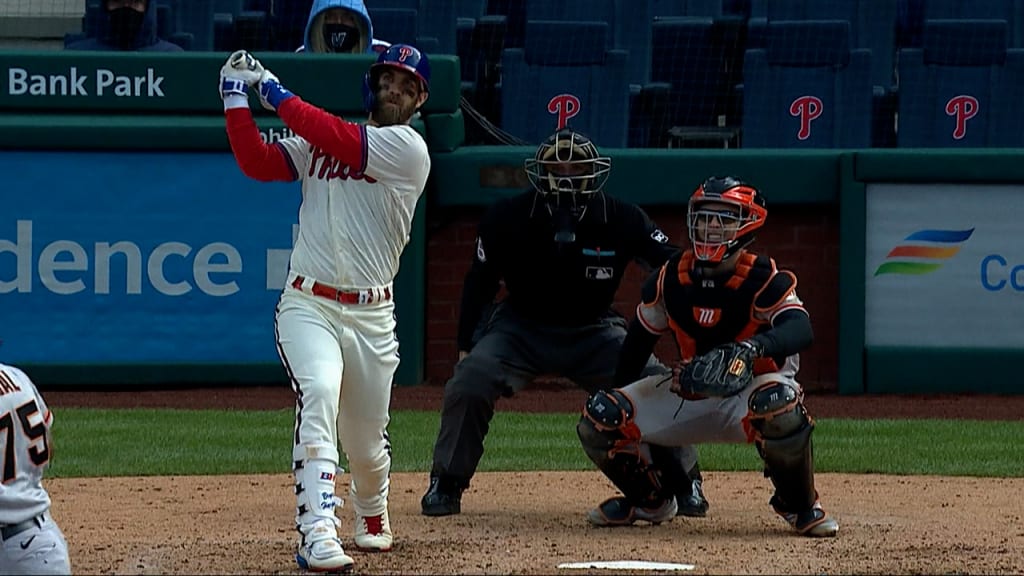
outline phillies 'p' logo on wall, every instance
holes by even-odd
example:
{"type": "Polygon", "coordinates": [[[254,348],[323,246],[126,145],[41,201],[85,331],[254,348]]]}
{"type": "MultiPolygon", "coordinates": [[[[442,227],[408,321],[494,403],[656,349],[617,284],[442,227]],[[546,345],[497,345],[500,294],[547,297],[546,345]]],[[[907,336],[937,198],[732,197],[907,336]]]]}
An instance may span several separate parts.
{"type": "Polygon", "coordinates": [[[796,98],[791,104],[789,110],[790,115],[799,118],[800,124],[797,136],[798,140],[805,140],[809,138],[811,133],[811,122],[819,117],[823,111],[823,103],[818,97],[806,95],[796,98]]]}
{"type": "Polygon", "coordinates": [[[566,93],[554,96],[548,103],[547,108],[548,112],[557,116],[557,129],[560,130],[566,126],[568,120],[579,114],[581,107],[581,101],[577,96],[566,93]]]}
{"type": "Polygon", "coordinates": [[[405,62],[408,57],[412,55],[413,51],[410,47],[406,46],[400,46],[398,52],[399,50],[399,55],[398,62],[405,62]]]}
{"type": "Polygon", "coordinates": [[[954,140],[959,140],[964,138],[966,134],[966,127],[967,121],[977,115],[979,108],[979,102],[975,97],[967,95],[959,95],[950,99],[945,106],[945,113],[955,118],[955,124],[952,136],[954,140]]]}

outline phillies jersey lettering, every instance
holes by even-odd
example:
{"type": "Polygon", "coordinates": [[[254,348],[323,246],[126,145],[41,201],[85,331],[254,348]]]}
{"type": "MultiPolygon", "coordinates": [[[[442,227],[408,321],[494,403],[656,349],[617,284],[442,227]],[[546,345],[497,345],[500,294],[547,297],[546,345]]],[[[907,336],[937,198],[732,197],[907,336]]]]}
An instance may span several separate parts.
{"type": "Polygon", "coordinates": [[[302,202],[299,209],[299,232],[291,255],[290,268],[294,273],[346,290],[354,290],[388,286],[397,274],[401,254],[410,237],[413,215],[430,169],[430,159],[424,139],[408,124],[384,127],[362,126],[364,145],[362,166],[346,165],[299,136],[277,142],[302,181],[302,202]]]}

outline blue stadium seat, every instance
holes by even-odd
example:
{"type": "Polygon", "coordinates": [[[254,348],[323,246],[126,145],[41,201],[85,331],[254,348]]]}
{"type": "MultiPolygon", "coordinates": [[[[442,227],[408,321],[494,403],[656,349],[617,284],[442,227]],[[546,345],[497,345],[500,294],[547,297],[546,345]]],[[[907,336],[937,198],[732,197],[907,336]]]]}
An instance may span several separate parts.
{"type": "Polygon", "coordinates": [[[176,23],[173,32],[191,34],[193,39],[191,49],[195,51],[212,51],[214,39],[214,0],[173,0],[171,4],[176,23]]]}
{"type": "Polygon", "coordinates": [[[924,22],[928,20],[958,19],[1005,20],[1008,24],[1008,32],[1009,46],[1013,48],[1024,47],[1024,1],[1020,0],[899,0],[898,34],[900,39],[898,47],[920,47],[924,22]]]}
{"type": "Polygon", "coordinates": [[[270,25],[273,31],[273,37],[271,43],[273,51],[292,52],[305,43],[305,31],[314,0],[289,0],[284,2],[276,1],[272,3],[272,9],[270,25]]]}
{"type": "Polygon", "coordinates": [[[503,70],[501,92],[502,128],[516,136],[537,144],[557,129],[560,117],[573,127],[588,134],[601,146],[624,147],[627,142],[630,90],[627,75],[627,56],[624,51],[606,50],[610,28],[606,22],[579,22],[527,21],[523,49],[506,49],[503,53],[503,70]]]}
{"type": "Polygon", "coordinates": [[[727,50],[716,34],[715,21],[711,18],[680,17],[676,18],[655,18],[652,28],[651,82],[670,84],[671,88],[667,113],[674,126],[699,127],[718,126],[717,116],[725,113],[728,95],[733,88],[729,86],[725,60],[727,50]]]}
{"type": "Polygon", "coordinates": [[[925,20],[921,48],[900,50],[899,57],[900,96],[897,138],[899,147],[1024,147],[1024,110],[1020,105],[1020,95],[1024,93],[1024,49],[1008,49],[1008,26],[1005,20],[937,20],[925,20]]]}
{"type": "Polygon", "coordinates": [[[850,23],[846,21],[770,21],[765,28],[765,48],[746,51],[744,67],[742,142],[743,148],[865,148],[871,146],[872,114],[871,52],[867,50],[850,48],[850,23]]]}
{"type": "MultiPolygon", "coordinates": [[[[379,8],[375,7],[368,10],[374,29],[374,37],[392,43],[405,43],[417,45],[419,33],[418,11],[410,9],[386,8],[379,8]]],[[[416,46],[422,50],[427,51],[421,46],[416,46]]]]}
{"type": "Polygon", "coordinates": [[[721,17],[724,12],[723,0],[650,0],[650,13],[652,18],[663,17],[707,17],[714,18],[721,17]]]}
{"type": "MultiPolygon", "coordinates": [[[[797,21],[802,20],[845,20],[850,22],[850,46],[854,49],[867,49],[872,51],[872,79],[875,85],[887,91],[892,90],[894,83],[894,57],[896,49],[895,33],[899,0],[754,0],[752,6],[750,47],[761,47],[761,31],[765,23],[777,20],[797,21]]],[[[809,45],[805,49],[814,50],[815,46],[809,45]]]]}

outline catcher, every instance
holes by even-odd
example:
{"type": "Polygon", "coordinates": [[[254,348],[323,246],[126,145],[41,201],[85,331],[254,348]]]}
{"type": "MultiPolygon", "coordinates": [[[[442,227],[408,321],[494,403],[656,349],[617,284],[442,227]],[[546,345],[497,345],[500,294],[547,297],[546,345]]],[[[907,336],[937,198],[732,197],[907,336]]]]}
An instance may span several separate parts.
{"type": "Polygon", "coordinates": [[[608,499],[587,514],[590,523],[600,526],[623,526],[641,520],[657,524],[673,517],[665,512],[672,504],[673,477],[652,462],[651,449],[717,442],[754,443],[775,490],[769,504],[798,534],[816,537],[836,536],[839,524],[822,509],[814,483],[811,436],[815,424],[802,405],[803,391],[795,379],[799,364],[798,353],[811,345],[813,337],[809,316],[795,290],[798,281],[792,272],[778,269],[773,259],[745,250],[767,218],[766,201],[757,189],[732,177],[708,179],[690,196],[687,223],[691,248],[671,259],[649,278],[642,290],[642,299],[621,349],[616,381],[621,387],[589,396],[576,430],[587,455],[625,496],[608,499]],[[640,379],[641,371],[658,338],[669,331],[675,337],[683,363],[672,376],[656,375],[640,379]]]}

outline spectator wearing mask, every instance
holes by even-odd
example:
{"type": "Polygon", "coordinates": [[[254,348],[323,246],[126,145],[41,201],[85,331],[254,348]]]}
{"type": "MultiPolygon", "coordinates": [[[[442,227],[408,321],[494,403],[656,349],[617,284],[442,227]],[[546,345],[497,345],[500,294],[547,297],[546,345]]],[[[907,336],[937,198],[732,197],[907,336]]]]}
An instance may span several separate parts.
{"type": "Polygon", "coordinates": [[[96,36],[77,41],[67,46],[66,50],[101,51],[138,51],[179,52],[183,51],[181,47],[157,37],[156,7],[154,0],[104,0],[101,9],[104,13],[100,20],[96,36]]]}
{"type": "Polygon", "coordinates": [[[327,53],[368,53],[379,54],[389,47],[390,43],[374,39],[372,23],[365,5],[362,0],[315,0],[311,9],[304,37],[304,45],[298,48],[296,52],[327,53]]]}

